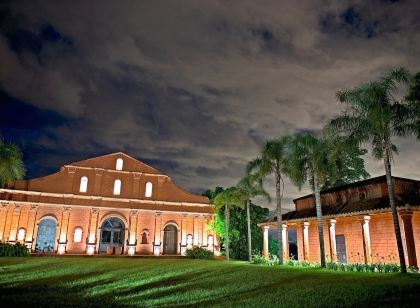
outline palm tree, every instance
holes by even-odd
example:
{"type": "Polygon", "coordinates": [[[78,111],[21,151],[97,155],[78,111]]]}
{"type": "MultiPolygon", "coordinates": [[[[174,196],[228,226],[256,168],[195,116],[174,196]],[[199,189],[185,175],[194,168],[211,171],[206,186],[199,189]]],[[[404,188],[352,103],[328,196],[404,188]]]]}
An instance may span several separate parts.
{"type": "Polygon", "coordinates": [[[283,254],[282,231],[282,215],[281,204],[284,188],[284,176],[287,175],[288,155],[288,151],[291,138],[290,136],[284,136],[279,138],[267,141],[264,146],[260,157],[257,158],[248,163],[247,168],[247,174],[254,176],[263,180],[272,174],[274,174],[276,191],[276,208],[277,220],[278,242],[278,246],[279,250],[278,254],[279,260],[279,264],[283,264],[283,254]]]}
{"type": "Polygon", "coordinates": [[[248,174],[242,178],[236,186],[240,197],[246,205],[247,215],[247,220],[248,254],[248,259],[251,263],[252,257],[252,248],[251,227],[250,209],[251,205],[251,198],[258,196],[262,196],[270,202],[271,200],[270,195],[264,190],[263,185],[262,179],[252,175],[248,174]]]}
{"type": "Polygon", "coordinates": [[[393,144],[392,140],[394,136],[405,137],[416,133],[416,127],[411,123],[413,118],[408,104],[403,101],[397,101],[394,95],[399,85],[407,83],[410,77],[408,70],[404,68],[399,68],[389,72],[384,76],[378,80],[360,85],[352,89],[347,89],[336,92],[337,99],[348,106],[349,110],[329,123],[328,130],[331,133],[342,133],[356,139],[360,143],[371,142],[373,157],[378,160],[382,160],[384,165],[387,182],[390,205],[392,210],[394,229],[396,237],[400,263],[402,272],[406,272],[406,266],[395,199],[391,168],[391,164],[393,161],[393,154],[397,152],[397,147],[393,144]]]}
{"type": "Polygon", "coordinates": [[[25,174],[25,170],[22,159],[22,154],[20,150],[17,146],[12,143],[7,143],[0,139],[0,187],[4,187],[5,185],[9,185],[13,184],[15,180],[23,178],[25,174]]]}
{"type": "Polygon", "coordinates": [[[229,233],[230,211],[230,207],[243,207],[243,201],[236,187],[233,186],[225,190],[221,190],[213,199],[214,207],[215,212],[218,212],[223,206],[225,209],[225,245],[226,259],[229,260],[230,251],[229,250],[229,233]]]}
{"type": "Polygon", "coordinates": [[[364,161],[360,156],[365,154],[366,150],[361,150],[356,142],[341,137],[327,138],[324,137],[318,138],[311,134],[307,133],[305,134],[295,135],[293,142],[292,153],[290,157],[288,174],[293,183],[300,189],[304,183],[309,182],[315,197],[315,202],[318,232],[319,238],[321,267],[326,267],[322,211],[321,194],[321,190],[328,187],[346,183],[370,176],[364,169],[364,161]]]}

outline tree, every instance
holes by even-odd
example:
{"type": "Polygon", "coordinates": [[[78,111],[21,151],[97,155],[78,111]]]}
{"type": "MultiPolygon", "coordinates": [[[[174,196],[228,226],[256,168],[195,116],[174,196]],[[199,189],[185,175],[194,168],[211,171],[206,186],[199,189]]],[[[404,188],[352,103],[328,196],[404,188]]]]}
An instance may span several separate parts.
{"type": "Polygon", "coordinates": [[[229,244],[229,232],[230,212],[230,208],[239,207],[243,207],[243,203],[240,195],[236,187],[233,186],[221,191],[213,198],[214,208],[215,212],[218,212],[223,206],[225,211],[225,247],[226,257],[228,261],[230,259],[229,244]]]}
{"type": "MultiPolygon", "coordinates": [[[[229,231],[228,235],[230,258],[241,260],[248,260],[247,229],[248,231],[247,217],[247,213],[246,209],[237,207],[231,207],[230,210],[229,231]]],[[[250,207],[251,235],[253,246],[252,252],[262,251],[263,247],[262,243],[263,241],[263,235],[258,224],[266,221],[269,213],[268,209],[256,205],[251,202],[250,207]]],[[[226,240],[225,215],[224,207],[222,207],[216,214],[209,226],[211,229],[221,237],[221,242],[225,245],[226,240]]],[[[277,248],[277,242],[275,244],[277,248]]]]}
{"type": "Polygon", "coordinates": [[[288,152],[290,141],[290,136],[285,136],[275,139],[266,142],[264,146],[260,157],[257,158],[248,163],[247,168],[247,174],[262,179],[262,180],[268,177],[269,175],[274,174],[276,191],[276,206],[278,239],[278,245],[279,249],[278,253],[279,259],[279,264],[283,264],[283,254],[282,231],[282,215],[281,204],[284,187],[284,176],[287,175],[288,157],[288,152]]]}
{"type": "Polygon", "coordinates": [[[7,143],[0,139],[0,187],[4,187],[5,185],[9,185],[13,184],[15,180],[23,178],[25,174],[25,170],[22,159],[22,154],[19,148],[15,144],[11,143],[7,143]]]}
{"type": "Polygon", "coordinates": [[[240,197],[246,205],[247,217],[247,231],[248,239],[247,237],[248,247],[248,259],[251,263],[252,257],[252,246],[250,209],[251,207],[251,199],[258,196],[262,196],[270,202],[271,200],[270,195],[264,190],[262,179],[258,177],[248,174],[240,180],[236,187],[239,193],[240,197]]]}
{"type": "Polygon", "coordinates": [[[341,137],[332,137],[328,138],[324,137],[318,138],[311,134],[307,133],[294,136],[292,154],[290,157],[288,174],[291,180],[300,190],[304,183],[308,182],[315,196],[315,202],[319,239],[321,267],[326,267],[323,227],[322,207],[321,200],[321,190],[339,184],[349,183],[369,176],[364,167],[364,161],[360,156],[364,155],[366,151],[359,148],[358,144],[352,140],[341,137]]]}
{"type": "MultiPolygon", "coordinates": [[[[410,105],[403,101],[396,101],[395,94],[398,86],[402,84],[406,84],[410,78],[408,70],[404,68],[399,68],[389,72],[379,79],[372,82],[362,84],[352,89],[339,90],[336,95],[338,100],[348,106],[349,110],[330,122],[327,127],[327,131],[332,134],[341,133],[355,139],[361,144],[366,142],[370,142],[372,146],[372,154],[375,159],[383,161],[386,175],[390,205],[392,210],[394,229],[396,237],[400,263],[402,272],[406,272],[406,266],[396,205],[394,191],[391,168],[393,160],[393,154],[397,152],[397,148],[392,141],[394,136],[405,137],[415,133],[419,138],[418,129],[413,121],[414,117],[410,105]]],[[[413,87],[412,97],[415,97],[416,92],[413,87]]]]}

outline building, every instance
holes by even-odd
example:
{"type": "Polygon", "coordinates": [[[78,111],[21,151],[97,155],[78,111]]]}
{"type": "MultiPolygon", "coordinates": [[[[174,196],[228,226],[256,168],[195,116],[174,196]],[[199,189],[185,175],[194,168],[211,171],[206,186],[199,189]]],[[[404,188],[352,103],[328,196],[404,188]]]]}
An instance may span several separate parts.
{"type": "Polygon", "coordinates": [[[115,153],[73,163],[62,167],[59,172],[40,178],[18,181],[11,187],[0,189],[0,241],[12,243],[24,243],[34,252],[68,254],[120,254],[139,255],[184,254],[188,247],[201,246],[213,251],[218,250],[217,237],[206,227],[212,218],[212,207],[207,197],[194,195],[181,189],[174,184],[169,176],[123,153],[115,153]]]}
{"type": "MultiPolygon", "coordinates": [[[[326,190],[321,193],[325,249],[327,260],[352,263],[399,263],[399,259],[385,175],[326,190]]],[[[420,263],[420,181],[402,178],[393,177],[394,187],[406,261],[409,266],[419,267],[420,263]]],[[[316,218],[314,195],[310,194],[294,200],[295,210],[283,215],[282,235],[284,244],[288,242],[288,234],[290,229],[295,229],[296,233],[299,260],[320,261],[319,240],[316,218]]],[[[277,228],[277,218],[259,225],[264,231],[264,255],[268,256],[268,232],[270,228],[277,228]]],[[[288,245],[285,246],[284,257],[289,259],[288,245]]]]}

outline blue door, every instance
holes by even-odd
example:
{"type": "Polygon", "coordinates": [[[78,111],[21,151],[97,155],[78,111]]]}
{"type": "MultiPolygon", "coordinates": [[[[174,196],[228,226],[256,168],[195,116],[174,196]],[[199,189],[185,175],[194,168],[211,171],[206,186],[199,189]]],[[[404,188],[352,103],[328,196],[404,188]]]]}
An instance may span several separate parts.
{"type": "Polygon", "coordinates": [[[113,253],[119,254],[123,251],[124,243],[124,229],[125,227],[123,222],[119,218],[113,217],[105,220],[101,227],[101,231],[99,251],[101,253],[115,254],[113,253]]]}
{"type": "Polygon", "coordinates": [[[36,252],[53,252],[56,238],[56,224],[55,220],[51,219],[44,219],[39,223],[38,230],[36,248],[35,247],[36,252]]]}

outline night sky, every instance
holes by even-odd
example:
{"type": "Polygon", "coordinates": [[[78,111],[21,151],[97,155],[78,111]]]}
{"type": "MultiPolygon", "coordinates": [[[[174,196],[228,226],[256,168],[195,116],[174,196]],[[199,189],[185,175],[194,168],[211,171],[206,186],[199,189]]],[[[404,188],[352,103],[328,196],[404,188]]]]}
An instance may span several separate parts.
{"type": "MultiPolygon", "coordinates": [[[[23,150],[28,179],[57,171],[64,164],[118,151],[122,151],[167,173],[183,188],[197,193],[217,185],[234,185],[243,174],[246,163],[257,156],[264,141],[282,134],[303,131],[319,132],[329,119],[344,110],[334,97],[337,90],[375,79],[391,68],[404,65],[412,72],[420,71],[420,1],[248,1],[112,1],[30,1],[0,1],[0,132],[4,139],[18,144],[23,150]]],[[[395,160],[394,175],[420,179],[420,144],[412,140],[399,140],[400,154],[395,160]]],[[[285,207],[290,208],[292,198],[305,194],[286,182],[285,207]]],[[[383,175],[383,165],[372,160],[369,153],[366,158],[370,175],[383,175]]]]}

